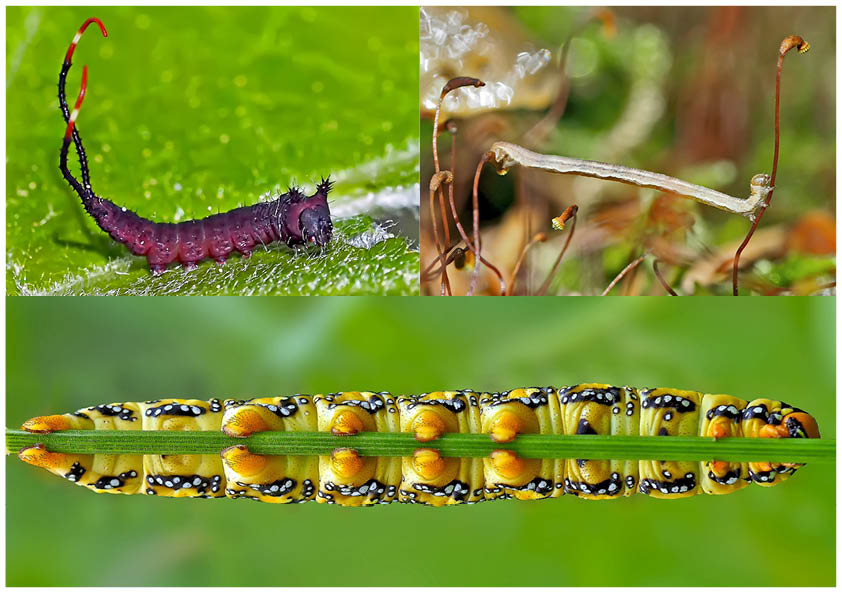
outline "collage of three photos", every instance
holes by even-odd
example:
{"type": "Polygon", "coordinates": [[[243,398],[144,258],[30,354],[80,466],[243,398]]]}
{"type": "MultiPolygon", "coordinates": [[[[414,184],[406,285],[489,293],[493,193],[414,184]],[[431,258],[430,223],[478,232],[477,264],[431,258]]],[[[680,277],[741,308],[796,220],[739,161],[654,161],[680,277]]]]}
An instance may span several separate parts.
{"type": "Polygon", "coordinates": [[[6,586],[147,587],[796,587],[836,585],[836,6],[431,6],[135,7],[6,6],[6,586]]]}

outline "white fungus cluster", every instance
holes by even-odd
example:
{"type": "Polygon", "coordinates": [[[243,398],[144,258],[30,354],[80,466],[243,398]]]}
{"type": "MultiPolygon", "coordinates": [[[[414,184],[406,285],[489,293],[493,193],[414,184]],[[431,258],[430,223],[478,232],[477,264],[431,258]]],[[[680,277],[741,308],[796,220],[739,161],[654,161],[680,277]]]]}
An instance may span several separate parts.
{"type": "Polygon", "coordinates": [[[495,40],[494,34],[485,23],[472,21],[464,8],[448,10],[422,7],[420,13],[420,65],[422,80],[422,108],[435,111],[442,88],[452,76],[471,76],[479,78],[486,83],[484,87],[464,87],[449,93],[442,106],[447,113],[467,112],[511,106],[520,81],[536,74],[550,62],[551,52],[546,49],[525,49],[513,55],[502,54],[502,44],[495,40]],[[477,57],[484,57],[479,72],[474,64],[477,57]]]}

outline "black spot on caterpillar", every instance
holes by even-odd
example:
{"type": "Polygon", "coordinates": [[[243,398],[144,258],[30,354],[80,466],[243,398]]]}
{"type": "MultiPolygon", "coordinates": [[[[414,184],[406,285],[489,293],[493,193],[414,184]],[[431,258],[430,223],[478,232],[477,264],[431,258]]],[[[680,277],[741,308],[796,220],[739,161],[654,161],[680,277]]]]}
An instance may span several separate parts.
{"type": "Polygon", "coordinates": [[[806,412],[779,401],[757,399],[750,402],[735,397],[669,389],[641,389],[595,384],[582,384],[568,387],[520,388],[500,394],[465,390],[393,397],[388,393],[351,392],[312,396],[276,397],[225,401],[223,411],[204,401],[171,399],[155,400],[155,415],[137,415],[146,406],[137,402],[116,404],[132,415],[114,417],[112,406],[88,407],[89,419],[69,414],[32,418],[22,428],[38,434],[58,430],[187,430],[220,431],[239,439],[264,431],[332,432],[341,425],[343,435],[365,432],[413,432],[420,445],[409,457],[362,457],[350,448],[337,448],[329,455],[263,455],[250,452],[244,444],[227,447],[219,454],[185,455],[86,455],[49,452],[39,444],[20,450],[19,458],[100,492],[172,496],[245,498],[275,503],[315,501],[355,507],[398,501],[438,506],[501,499],[533,500],[570,494],[587,499],[608,499],[640,493],[659,498],[678,498],[701,494],[727,494],[754,483],[771,487],[791,476],[801,464],[758,462],[555,459],[522,459],[510,450],[497,449],[484,458],[446,458],[421,443],[448,433],[500,433],[501,427],[523,434],[572,434],[670,436],[819,438],[817,421],[806,412]],[[635,408],[629,417],[626,403],[657,399],[658,406],[635,408]],[[733,414],[760,407],[768,414],[764,418],[733,414]],[[385,407],[393,401],[398,408],[385,407]]]}
{"type": "Polygon", "coordinates": [[[201,219],[170,223],[152,221],[95,194],[91,187],[87,158],[75,123],[87,89],[87,65],[83,69],[81,89],[72,114],[67,105],[65,87],[73,53],[83,33],[91,23],[96,23],[105,37],[107,33],[102,21],[90,17],[81,26],[67,51],[59,76],[59,105],[67,125],[60,153],[60,169],[64,177],[79,196],[86,211],[96,222],[98,226],[115,240],[127,246],[133,254],[146,257],[153,275],[163,274],[169,264],[178,261],[187,271],[196,268],[198,262],[211,258],[223,265],[232,251],[237,251],[245,258],[249,257],[256,246],[279,242],[292,246],[309,242],[324,247],[331,239],[333,229],[327,198],[332,186],[330,179],[322,178],[313,195],[305,196],[299,188],[292,187],[274,200],[238,208],[201,219]],[[71,139],[79,158],[82,181],[77,180],[69,170],[67,160],[71,139]]]}

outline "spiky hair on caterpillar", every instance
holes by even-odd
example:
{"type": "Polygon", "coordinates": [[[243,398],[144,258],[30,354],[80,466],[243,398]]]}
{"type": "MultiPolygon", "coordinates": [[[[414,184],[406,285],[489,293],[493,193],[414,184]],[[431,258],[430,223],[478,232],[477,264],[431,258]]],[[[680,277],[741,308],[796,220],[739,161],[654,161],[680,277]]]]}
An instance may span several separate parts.
{"type": "Polygon", "coordinates": [[[365,432],[403,432],[413,434],[419,445],[410,457],[360,456],[353,448],[341,447],[326,455],[267,455],[251,452],[245,444],[231,445],[215,455],[86,455],[51,452],[38,443],[20,450],[18,458],[98,492],[171,496],[244,498],[273,503],[316,501],[354,507],[397,502],[442,506],[503,499],[536,500],[568,494],[591,500],[611,499],[638,493],[668,500],[700,494],[728,494],[753,484],[774,486],[792,476],[802,464],[771,462],[539,459],[522,458],[504,446],[521,434],[590,434],[614,436],[683,436],[773,438],[819,438],[817,421],[807,413],[783,402],[766,399],[747,401],[732,396],[671,389],[640,389],[599,384],[581,384],[573,386],[520,388],[505,392],[449,391],[395,397],[389,393],[358,392],[214,401],[168,399],[139,403],[118,403],[86,408],[74,413],[31,418],[21,428],[36,434],[64,430],[223,431],[227,436],[244,439],[259,432],[329,432],[340,437],[365,432]],[[452,433],[486,433],[500,446],[484,458],[446,457],[426,443],[452,433]]]}

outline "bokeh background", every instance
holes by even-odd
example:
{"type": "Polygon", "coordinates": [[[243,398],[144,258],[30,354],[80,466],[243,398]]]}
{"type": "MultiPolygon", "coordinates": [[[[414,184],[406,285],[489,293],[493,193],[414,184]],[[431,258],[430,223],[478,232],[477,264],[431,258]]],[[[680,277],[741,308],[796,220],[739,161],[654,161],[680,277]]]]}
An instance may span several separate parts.
{"type": "MultiPolygon", "coordinates": [[[[257,294],[416,293],[418,229],[417,7],[40,7],[6,7],[6,188],[7,290],[9,294],[257,294]],[[336,184],[330,198],[333,217],[341,220],[339,239],[318,263],[306,263],[285,246],[256,251],[250,262],[233,255],[223,270],[207,260],[194,272],[171,271],[162,278],[151,278],[145,259],[134,256],[98,229],[58,170],[59,151],[65,125],[58,107],[56,84],[63,57],[78,27],[91,15],[102,19],[109,35],[104,39],[95,25],[88,29],[76,49],[66,87],[71,106],[79,90],[83,63],[90,67],[86,98],[77,123],[88,155],[93,191],[156,221],[178,222],[257,203],[265,193],[281,193],[294,183],[310,194],[321,177],[330,175],[336,184]],[[360,225],[360,217],[372,217],[378,225],[360,225]],[[361,248],[377,241],[379,246],[362,254],[361,248]]],[[[72,147],[68,163],[78,177],[78,160],[72,147]]]]}
{"type": "MultiPolygon", "coordinates": [[[[786,400],[816,415],[824,437],[835,438],[834,303],[817,297],[774,300],[659,299],[591,300],[465,300],[161,298],[108,300],[7,298],[6,426],[15,427],[31,416],[69,411],[104,402],[146,400],[159,397],[248,397],[347,390],[369,390],[411,393],[450,388],[498,390],[524,385],[559,385],[585,381],[680,388],[786,400]]],[[[238,585],[479,586],[521,585],[540,586],[775,586],[835,585],[835,465],[810,464],[780,486],[768,489],[751,486],[730,496],[664,501],[638,496],[617,501],[589,502],[570,497],[532,503],[500,502],[438,510],[397,504],[365,510],[316,505],[276,506],[248,501],[174,499],[98,495],[10,457],[6,459],[6,569],[8,586],[57,585],[234,586],[238,585]]]]}
{"type": "MultiPolygon", "coordinates": [[[[810,294],[835,279],[836,116],[836,8],[805,6],[612,7],[423,7],[421,20],[422,186],[425,190],[434,170],[431,145],[433,109],[444,81],[456,75],[479,77],[489,83],[485,89],[462,89],[449,95],[442,121],[451,120],[456,129],[455,159],[451,160],[451,133],[442,133],[438,145],[443,168],[455,171],[455,199],[464,227],[471,229],[471,186],[479,158],[496,140],[514,142],[543,153],[609,162],[662,173],[745,198],[753,174],[771,173],[774,131],[775,67],[782,38],[797,33],[813,46],[807,54],[789,53],[783,67],[781,102],[781,151],[773,202],[741,260],[744,294],[810,294]],[[567,63],[566,107],[558,120],[538,126],[561,89],[561,48],[573,33],[567,63]]],[[[580,207],[575,236],[549,294],[599,294],[619,271],[643,252],[652,256],[615,293],[664,295],[652,272],[651,259],[660,258],[665,277],[681,295],[731,294],[729,262],[751,222],[686,199],[622,184],[513,167],[508,176],[496,176],[487,164],[478,186],[484,255],[509,277],[523,245],[538,232],[548,232],[550,240],[532,249],[519,276],[519,294],[537,292],[569,234],[551,231],[550,220],[574,203],[580,207]]],[[[431,263],[436,253],[425,193],[422,197],[422,269],[431,263]]],[[[455,294],[465,293],[470,272],[451,269],[455,294]]],[[[481,292],[498,292],[496,280],[485,267],[481,292]]],[[[439,295],[438,276],[422,288],[425,293],[439,295]]],[[[451,220],[451,238],[460,238],[451,220]]]]}

